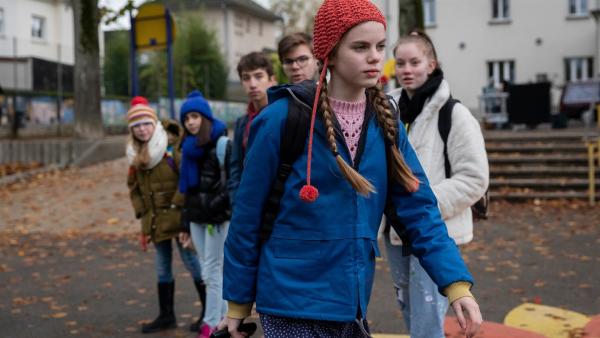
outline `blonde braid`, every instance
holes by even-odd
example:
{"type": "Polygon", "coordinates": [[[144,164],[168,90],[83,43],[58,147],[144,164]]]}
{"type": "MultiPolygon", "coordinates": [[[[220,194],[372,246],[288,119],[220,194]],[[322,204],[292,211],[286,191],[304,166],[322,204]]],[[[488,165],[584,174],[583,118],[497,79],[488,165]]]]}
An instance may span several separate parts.
{"type": "Polygon", "coordinates": [[[347,163],[344,160],[338,151],[335,135],[333,120],[332,110],[328,100],[327,82],[324,78],[320,98],[320,105],[322,110],[327,133],[327,137],[330,148],[336,158],[336,162],[341,172],[354,189],[360,194],[366,196],[375,191],[374,186],[347,163]]]}
{"type": "Polygon", "coordinates": [[[388,141],[386,146],[390,148],[386,153],[388,164],[388,175],[394,179],[398,183],[404,186],[408,191],[413,192],[418,189],[419,181],[414,175],[406,163],[396,144],[398,128],[397,121],[390,109],[389,102],[383,91],[380,84],[376,86],[368,89],[368,93],[373,103],[379,123],[382,127],[384,136],[388,141]]]}

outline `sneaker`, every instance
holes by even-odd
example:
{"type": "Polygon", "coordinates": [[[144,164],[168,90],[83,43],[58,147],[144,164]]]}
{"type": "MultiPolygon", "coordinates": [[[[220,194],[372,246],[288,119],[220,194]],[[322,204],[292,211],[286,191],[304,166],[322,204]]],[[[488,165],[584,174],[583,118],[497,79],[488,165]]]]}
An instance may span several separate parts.
{"type": "Polygon", "coordinates": [[[215,332],[216,331],[216,327],[212,327],[212,329],[208,324],[204,323],[203,323],[201,327],[200,326],[199,334],[197,338],[210,338],[211,334],[215,332]]]}

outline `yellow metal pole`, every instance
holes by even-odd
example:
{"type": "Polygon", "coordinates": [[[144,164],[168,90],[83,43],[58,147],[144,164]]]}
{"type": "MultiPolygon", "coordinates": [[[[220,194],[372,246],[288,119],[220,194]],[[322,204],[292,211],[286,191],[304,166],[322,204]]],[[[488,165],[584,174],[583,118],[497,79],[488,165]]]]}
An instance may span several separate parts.
{"type": "Polygon", "coordinates": [[[599,129],[600,127],[600,104],[598,104],[596,105],[597,121],[597,125],[599,129]]]}
{"type": "Polygon", "coordinates": [[[600,169],[600,137],[598,137],[597,142],[597,147],[598,161],[598,165],[600,169]]]}
{"type": "Polygon", "coordinates": [[[596,145],[590,142],[588,145],[588,165],[589,171],[588,170],[589,191],[588,189],[589,204],[594,207],[595,203],[595,156],[594,149],[596,145]]]}

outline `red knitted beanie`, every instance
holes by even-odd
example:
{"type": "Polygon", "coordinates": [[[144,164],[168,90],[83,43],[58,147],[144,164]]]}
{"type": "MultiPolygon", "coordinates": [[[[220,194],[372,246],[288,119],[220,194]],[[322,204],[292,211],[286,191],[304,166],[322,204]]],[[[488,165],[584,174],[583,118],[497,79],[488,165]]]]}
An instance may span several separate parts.
{"type": "Polygon", "coordinates": [[[386,26],[386,22],[384,17],[377,7],[370,0],[325,0],[319,9],[315,17],[313,43],[314,53],[317,58],[322,61],[326,58],[334,47],[348,30],[361,23],[368,21],[374,21],[379,22],[386,26]]]}

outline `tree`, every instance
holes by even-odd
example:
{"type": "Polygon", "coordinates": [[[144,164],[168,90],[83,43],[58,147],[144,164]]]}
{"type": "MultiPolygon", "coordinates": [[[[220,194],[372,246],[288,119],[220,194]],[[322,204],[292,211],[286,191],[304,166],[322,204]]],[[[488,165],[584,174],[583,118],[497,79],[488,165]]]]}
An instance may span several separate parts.
{"type": "Polygon", "coordinates": [[[320,2],[315,0],[300,1],[296,0],[278,0],[271,2],[271,10],[283,19],[282,30],[283,35],[295,32],[305,32],[312,35],[314,18],[320,2]]]}
{"type": "Polygon", "coordinates": [[[400,36],[407,35],[411,31],[415,29],[424,29],[424,22],[423,5],[422,0],[400,0],[399,13],[399,32],[400,36]]]}
{"type": "MultiPolygon", "coordinates": [[[[227,82],[227,68],[220,52],[217,40],[213,32],[208,31],[198,15],[176,17],[177,33],[173,48],[175,95],[182,98],[193,89],[198,89],[202,91],[205,97],[213,99],[221,99],[225,98],[227,82]]],[[[167,72],[166,53],[162,51],[144,52],[144,63],[139,66],[140,94],[150,97],[158,97],[167,93],[167,72]]]]}
{"type": "Polygon", "coordinates": [[[224,58],[221,54],[215,34],[207,29],[199,15],[185,16],[179,17],[177,23],[179,32],[174,45],[174,53],[176,90],[181,96],[185,96],[188,92],[194,89],[198,89],[202,91],[206,98],[221,99],[225,98],[227,83],[227,68],[225,64],[224,58]]]}
{"type": "Polygon", "coordinates": [[[127,31],[114,31],[105,33],[105,48],[103,81],[106,95],[118,95],[125,96],[129,95],[129,47],[129,35],[127,31]]]}
{"type": "Polygon", "coordinates": [[[74,79],[74,101],[75,123],[75,137],[96,139],[104,136],[100,100],[100,67],[98,33],[100,18],[97,0],[71,0],[73,9],[74,21],[74,42],[75,56],[74,79]]]}

